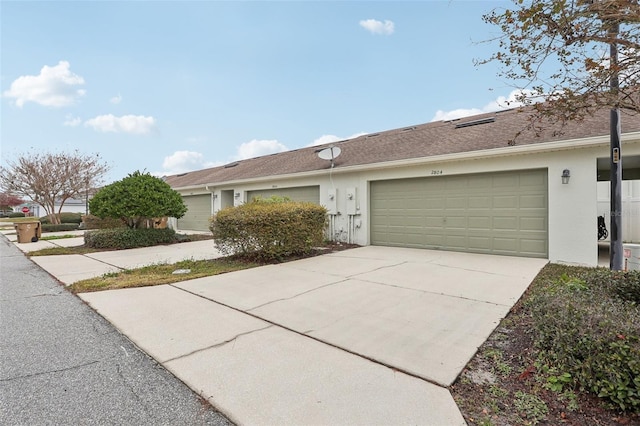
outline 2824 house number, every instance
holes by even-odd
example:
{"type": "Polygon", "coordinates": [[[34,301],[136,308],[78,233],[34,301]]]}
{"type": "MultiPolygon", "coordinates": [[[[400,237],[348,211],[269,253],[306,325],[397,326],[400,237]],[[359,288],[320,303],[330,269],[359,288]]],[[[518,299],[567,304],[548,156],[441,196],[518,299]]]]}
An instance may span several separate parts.
{"type": "Polygon", "coordinates": [[[431,175],[442,175],[443,173],[443,171],[441,170],[431,170],[431,175]]]}

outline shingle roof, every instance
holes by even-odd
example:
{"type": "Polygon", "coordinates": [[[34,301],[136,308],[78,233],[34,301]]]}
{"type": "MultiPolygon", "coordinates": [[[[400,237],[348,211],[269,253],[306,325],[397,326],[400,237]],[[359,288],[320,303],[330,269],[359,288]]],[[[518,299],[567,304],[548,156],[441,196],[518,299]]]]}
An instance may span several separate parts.
{"type": "MultiPolygon", "coordinates": [[[[239,161],[222,166],[166,177],[166,182],[174,188],[188,187],[207,184],[213,185],[232,181],[329,169],[331,163],[318,157],[317,152],[324,147],[334,145],[341,148],[341,154],[335,161],[335,168],[379,163],[391,161],[508,147],[510,139],[526,125],[529,112],[520,108],[448,121],[434,122],[375,133],[336,143],[310,147],[239,161]]],[[[583,121],[570,123],[561,129],[559,125],[544,125],[545,130],[538,134],[530,130],[522,133],[516,141],[516,145],[527,145],[539,143],[609,135],[609,110],[603,110],[583,121]]],[[[622,133],[640,132],[640,117],[622,114],[622,133]]]]}

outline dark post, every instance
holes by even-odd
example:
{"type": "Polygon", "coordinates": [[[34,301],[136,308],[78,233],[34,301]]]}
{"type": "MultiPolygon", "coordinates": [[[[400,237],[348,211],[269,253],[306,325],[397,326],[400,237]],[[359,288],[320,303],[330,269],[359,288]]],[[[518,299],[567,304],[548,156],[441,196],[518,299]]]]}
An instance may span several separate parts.
{"type": "MultiPolygon", "coordinates": [[[[622,199],[621,195],[622,177],[621,126],[620,112],[616,101],[615,107],[611,109],[610,116],[610,164],[611,168],[610,183],[611,192],[610,205],[610,270],[623,270],[622,217],[622,199]]],[[[611,76],[610,87],[611,93],[617,101],[619,84],[618,71],[618,59],[617,44],[615,41],[619,31],[619,23],[613,22],[610,34],[614,39],[610,45],[610,58],[611,76]]]]}

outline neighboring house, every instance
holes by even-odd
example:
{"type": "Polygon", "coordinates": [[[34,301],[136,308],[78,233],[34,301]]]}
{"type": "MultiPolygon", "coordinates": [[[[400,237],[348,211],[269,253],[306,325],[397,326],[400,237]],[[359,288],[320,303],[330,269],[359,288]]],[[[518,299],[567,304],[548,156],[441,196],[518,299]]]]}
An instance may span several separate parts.
{"type": "MultiPolygon", "coordinates": [[[[176,223],[179,229],[207,230],[210,216],[221,208],[241,204],[257,196],[284,195],[296,200],[313,201],[329,209],[329,232],[333,239],[357,244],[423,248],[547,258],[552,261],[597,265],[597,217],[600,212],[598,182],[609,180],[609,110],[578,123],[569,123],[560,133],[558,126],[551,126],[537,134],[531,131],[522,132],[514,146],[508,142],[528,123],[528,113],[515,109],[455,120],[435,122],[375,133],[328,145],[310,147],[231,163],[223,166],[166,177],[166,182],[181,193],[189,211],[176,223]],[[333,162],[319,158],[319,151],[330,146],[339,147],[341,152],[333,162]],[[570,173],[569,183],[563,185],[562,172],[570,173]]],[[[622,114],[624,180],[640,180],[640,117],[622,114]]],[[[640,222],[637,209],[631,221],[640,222]]]]}
{"type": "MultiPolygon", "coordinates": [[[[84,198],[78,199],[71,198],[67,199],[62,207],[62,212],[67,213],[80,213],[85,214],[88,208],[86,200],[84,198]]],[[[44,207],[36,203],[29,202],[14,208],[14,211],[18,212],[22,211],[22,208],[26,206],[30,208],[29,216],[40,217],[47,215],[44,207]]],[[[56,214],[60,206],[56,201],[55,208],[56,214]]]]}

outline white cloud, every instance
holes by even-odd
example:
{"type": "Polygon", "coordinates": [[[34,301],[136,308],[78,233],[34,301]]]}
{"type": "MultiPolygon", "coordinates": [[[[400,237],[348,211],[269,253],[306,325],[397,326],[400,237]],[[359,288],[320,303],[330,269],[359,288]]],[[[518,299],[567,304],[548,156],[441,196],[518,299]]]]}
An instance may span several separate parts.
{"type": "Polygon", "coordinates": [[[287,151],[287,147],[276,140],[257,140],[255,139],[248,142],[241,144],[238,148],[236,159],[240,160],[245,159],[254,158],[260,156],[276,153],[287,151]]]}
{"type": "Polygon", "coordinates": [[[84,122],[84,127],[92,127],[95,131],[122,133],[139,134],[149,134],[154,127],[156,123],[154,118],[150,116],[144,116],[126,115],[118,117],[111,114],[98,116],[84,122]]]}
{"type": "MultiPolygon", "coordinates": [[[[472,108],[464,109],[464,108],[447,111],[438,110],[431,121],[446,121],[474,115],[497,111],[505,109],[515,108],[524,105],[515,98],[523,91],[518,90],[514,90],[507,96],[500,96],[494,100],[491,101],[481,108],[472,108]]],[[[528,95],[533,94],[529,91],[524,91],[528,95]]]]}
{"type": "Polygon", "coordinates": [[[79,117],[74,116],[71,114],[67,114],[63,123],[64,126],[75,127],[79,126],[82,122],[81,118],[79,117]]]}
{"type": "Polygon", "coordinates": [[[366,134],[367,133],[357,133],[346,138],[342,137],[339,137],[335,135],[323,135],[312,142],[309,146],[314,146],[326,144],[350,139],[353,139],[366,134]]]}
{"type": "Polygon", "coordinates": [[[213,167],[222,164],[205,161],[203,154],[191,151],[175,151],[172,155],[165,157],[162,166],[164,170],[161,174],[167,175],[176,174],[213,167]]]}
{"type": "Polygon", "coordinates": [[[385,20],[384,22],[373,19],[369,19],[365,20],[360,20],[359,25],[373,34],[390,35],[394,33],[394,28],[395,26],[393,22],[389,20],[385,20]]]}
{"type": "Polygon", "coordinates": [[[118,104],[122,101],[122,97],[119,93],[118,95],[111,98],[110,99],[110,103],[114,104],[118,104]]]}
{"type": "Polygon", "coordinates": [[[45,65],[41,70],[39,75],[25,75],[18,78],[12,82],[10,89],[4,92],[2,96],[15,99],[15,103],[18,107],[22,107],[27,102],[33,102],[44,106],[61,107],[74,104],[78,99],[86,93],[85,91],[76,87],[85,84],[84,78],[70,71],[70,64],[66,61],[60,61],[58,64],[52,67],[45,65]]]}

